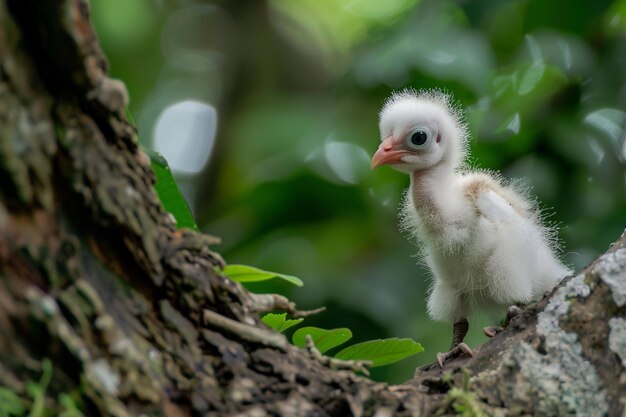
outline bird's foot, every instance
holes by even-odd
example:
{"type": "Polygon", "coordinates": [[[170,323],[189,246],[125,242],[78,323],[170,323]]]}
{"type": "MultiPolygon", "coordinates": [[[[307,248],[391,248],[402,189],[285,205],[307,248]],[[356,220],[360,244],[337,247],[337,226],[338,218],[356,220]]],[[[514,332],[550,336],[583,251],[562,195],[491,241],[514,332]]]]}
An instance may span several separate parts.
{"type": "Polygon", "coordinates": [[[450,350],[451,351],[437,353],[436,360],[440,368],[442,368],[445,362],[450,359],[459,357],[465,355],[472,357],[474,354],[473,350],[465,343],[461,342],[450,350]]]}
{"type": "Polygon", "coordinates": [[[487,326],[483,328],[483,333],[488,337],[493,337],[497,334],[505,330],[509,325],[512,319],[520,314],[524,311],[521,308],[515,305],[508,306],[505,322],[503,326],[487,326]]]}
{"type": "Polygon", "coordinates": [[[487,337],[491,338],[503,331],[504,331],[505,327],[501,326],[486,326],[483,328],[483,332],[487,337]]]}

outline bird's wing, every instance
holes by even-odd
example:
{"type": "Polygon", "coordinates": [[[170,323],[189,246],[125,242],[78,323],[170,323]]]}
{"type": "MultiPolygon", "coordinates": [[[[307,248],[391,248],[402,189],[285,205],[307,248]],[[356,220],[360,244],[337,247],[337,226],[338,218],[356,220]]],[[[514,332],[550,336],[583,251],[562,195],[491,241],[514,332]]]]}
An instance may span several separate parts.
{"type": "Polygon", "coordinates": [[[508,202],[499,194],[495,190],[489,189],[485,189],[480,192],[475,201],[475,205],[481,215],[494,222],[508,222],[520,215],[513,209],[512,205],[508,202]]]}
{"type": "Polygon", "coordinates": [[[530,204],[514,190],[502,185],[497,179],[485,173],[474,173],[466,176],[464,186],[466,195],[478,213],[494,223],[508,222],[521,217],[527,218],[531,217],[529,209],[530,204]]]}

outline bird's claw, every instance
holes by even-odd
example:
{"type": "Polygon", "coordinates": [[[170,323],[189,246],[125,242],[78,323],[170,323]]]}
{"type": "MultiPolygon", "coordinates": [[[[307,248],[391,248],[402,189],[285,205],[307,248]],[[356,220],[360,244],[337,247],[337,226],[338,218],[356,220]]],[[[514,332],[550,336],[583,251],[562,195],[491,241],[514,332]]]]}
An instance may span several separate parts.
{"type": "Polygon", "coordinates": [[[465,355],[471,357],[475,356],[473,351],[465,342],[461,342],[450,350],[451,351],[437,353],[436,360],[440,368],[443,368],[444,364],[447,360],[465,355]]]}
{"type": "Polygon", "coordinates": [[[505,330],[509,325],[512,319],[520,314],[524,311],[516,305],[510,305],[507,310],[506,320],[505,321],[504,326],[487,326],[483,328],[483,332],[486,336],[491,338],[505,330]]]}
{"type": "Polygon", "coordinates": [[[491,338],[503,331],[504,331],[504,327],[500,326],[487,326],[483,328],[483,332],[487,337],[491,338]]]}
{"type": "Polygon", "coordinates": [[[516,305],[512,305],[507,308],[507,324],[515,317],[523,313],[523,309],[521,308],[516,305]]]}

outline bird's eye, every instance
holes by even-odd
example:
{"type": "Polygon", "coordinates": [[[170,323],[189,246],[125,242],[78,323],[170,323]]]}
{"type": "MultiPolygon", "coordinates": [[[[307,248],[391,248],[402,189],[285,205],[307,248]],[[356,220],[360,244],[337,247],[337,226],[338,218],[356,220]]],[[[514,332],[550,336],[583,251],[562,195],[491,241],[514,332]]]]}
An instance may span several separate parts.
{"type": "Polygon", "coordinates": [[[429,142],[430,136],[430,132],[425,129],[421,128],[412,132],[409,137],[409,145],[414,148],[422,148],[429,142]]]}

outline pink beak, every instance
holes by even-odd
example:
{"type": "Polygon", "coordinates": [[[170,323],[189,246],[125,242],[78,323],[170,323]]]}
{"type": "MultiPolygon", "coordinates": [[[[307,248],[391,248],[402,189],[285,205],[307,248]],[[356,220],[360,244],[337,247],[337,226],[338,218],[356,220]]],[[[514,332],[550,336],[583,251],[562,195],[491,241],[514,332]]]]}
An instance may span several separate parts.
{"type": "Polygon", "coordinates": [[[388,164],[392,164],[401,162],[401,157],[409,152],[402,150],[394,150],[394,143],[393,138],[394,137],[390,136],[383,140],[383,141],[373,156],[371,162],[371,169],[374,169],[380,166],[388,164]]]}

